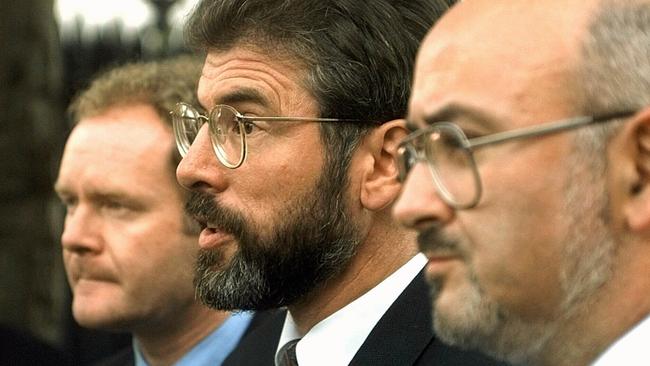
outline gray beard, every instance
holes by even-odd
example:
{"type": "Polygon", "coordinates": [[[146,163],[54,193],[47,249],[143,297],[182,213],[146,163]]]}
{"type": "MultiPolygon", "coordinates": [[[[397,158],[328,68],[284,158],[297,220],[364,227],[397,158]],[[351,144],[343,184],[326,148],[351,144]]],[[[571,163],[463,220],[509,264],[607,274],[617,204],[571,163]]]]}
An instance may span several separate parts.
{"type": "Polygon", "coordinates": [[[284,211],[276,216],[283,220],[272,227],[270,235],[263,236],[254,231],[240,214],[214,203],[211,197],[194,194],[188,205],[188,212],[200,212],[212,222],[222,223],[236,239],[238,248],[231,259],[227,259],[220,250],[199,251],[194,282],[198,296],[204,304],[212,308],[224,310],[264,310],[292,305],[312,292],[342,271],[356,253],[359,242],[359,231],[353,221],[346,214],[344,192],[347,184],[322,176],[313,191],[287,205],[284,211]]]}
{"type": "MultiPolygon", "coordinates": [[[[588,310],[586,306],[597,295],[599,288],[610,279],[616,248],[616,242],[609,227],[607,191],[604,176],[606,160],[604,156],[600,159],[584,152],[574,151],[569,158],[568,170],[574,175],[568,179],[565,189],[566,204],[563,211],[571,229],[565,240],[565,252],[562,257],[561,285],[564,295],[556,319],[535,321],[524,319],[504,308],[490,298],[483,290],[474,272],[470,274],[471,287],[463,304],[452,314],[438,313],[434,305],[433,325],[437,335],[445,342],[467,349],[477,349],[500,360],[505,360],[513,364],[534,364],[540,359],[549,343],[561,330],[565,333],[571,319],[588,310]]],[[[433,281],[432,286],[432,296],[434,304],[440,284],[433,281]]],[[[565,352],[572,352],[572,347],[566,345],[565,352]]]]}

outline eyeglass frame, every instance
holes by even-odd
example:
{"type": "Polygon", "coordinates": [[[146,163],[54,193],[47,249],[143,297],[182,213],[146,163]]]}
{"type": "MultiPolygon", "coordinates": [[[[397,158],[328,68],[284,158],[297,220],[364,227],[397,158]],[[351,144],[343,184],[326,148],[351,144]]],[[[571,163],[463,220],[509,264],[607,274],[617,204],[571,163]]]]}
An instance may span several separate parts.
{"type": "Polygon", "coordinates": [[[230,169],[235,169],[241,166],[246,159],[247,155],[247,148],[246,135],[244,127],[244,123],[251,123],[256,121],[269,122],[305,122],[328,123],[366,123],[379,125],[382,122],[368,120],[356,119],[334,118],[306,117],[300,117],[264,116],[260,117],[256,116],[247,116],[242,114],[235,108],[226,104],[217,104],[206,115],[201,113],[199,109],[188,103],[182,102],[178,102],[170,113],[172,116],[173,127],[175,132],[175,138],[177,149],[183,158],[188,154],[189,148],[193,143],[193,140],[189,145],[187,150],[180,144],[176,126],[175,111],[184,106],[188,107],[197,112],[197,120],[202,120],[208,123],[211,144],[219,162],[226,167],[230,169]],[[243,133],[240,134],[241,143],[239,163],[232,164],[219,154],[219,150],[213,138],[212,125],[217,123],[213,121],[213,116],[218,110],[224,108],[230,110],[237,120],[238,126],[243,133]]]}
{"type": "Polygon", "coordinates": [[[475,207],[479,202],[482,195],[482,184],[476,163],[473,154],[476,149],[481,147],[498,144],[517,139],[524,139],[552,134],[587,126],[633,116],[639,110],[626,110],[617,112],[609,113],[598,116],[578,116],[527,127],[518,128],[486,135],[469,139],[457,124],[450,122],[436,122],[427,127],[413,132],[404,138],[398,146],[397,163],[399,167],[406,166],[406,171],[398,173],[398,181],[404,182],[410,171],[417,162],[426,162],[433,176],[434,185],[444,201],[455,209],[469,209],[475,207]],[[467,204],[459,204],[451,199],[451,194],[442,182],[440,175],[432,162],[428,158],[422,148],[418,148],[412,142],[422,136],[432,133],[441,126],[451,127],[461,138],[464,145],[458,148],[465,149],[469,160],[469,167],[472,171],[475,183],[475,198],[467,204]],[[415,152],[415,161],[409,167],[403,162],[406,149],[415,152]]]}

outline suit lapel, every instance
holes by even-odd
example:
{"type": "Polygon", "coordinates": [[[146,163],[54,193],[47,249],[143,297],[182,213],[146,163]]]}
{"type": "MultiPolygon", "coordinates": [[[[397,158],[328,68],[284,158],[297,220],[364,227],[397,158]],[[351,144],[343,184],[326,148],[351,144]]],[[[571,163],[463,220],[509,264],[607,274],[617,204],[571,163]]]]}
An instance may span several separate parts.
{"type": "Polygon", "coordinates": [[[259,317],[255,321],[251,323],[251,328],[244,336],[238,345],[223,363],[224,366],[274,366],[274,362],[275,354],[285,319],[286,315],[286,310],[273,310],[259,313],[259,317]]]}
{"type": "Polygon", "coordinates": [[[433,332],[431,328],[431,305],[428,287],[424,280],[423,270],[421,271],[407,287],[382,317],[373,329],[349,365],[413,365],[434,338],[433,332]]]}

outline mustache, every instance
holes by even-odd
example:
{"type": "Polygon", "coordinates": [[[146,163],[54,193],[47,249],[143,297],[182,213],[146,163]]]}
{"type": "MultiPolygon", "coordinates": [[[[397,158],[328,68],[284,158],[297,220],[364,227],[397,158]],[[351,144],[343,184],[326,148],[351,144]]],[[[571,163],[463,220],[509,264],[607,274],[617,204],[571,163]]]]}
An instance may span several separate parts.
{"type": "Polygon", "coordinates": [[[457,254],[464,258],[467,257],[465,250],[461,246],[458,240],[451,238],[443,233],[440,225],[431,225],[419,232],[417,238],[418,250],[423,253],[436,253],[457,254]]]}
{"type": "Polygon", "coordinates": [[[245,221],[241,214],[220,204],[214,197],[206,193],[198,191],[191,191],[185,204],[185,210],[186,214],[201,224],[232,235],[237,238],[241,238],[245,231],[245,221]]]}
{"type": "Polygon", "coordinates": [[[76,282],[82,279],[86,279],[98,281],[111,282],[118,282],[113,272],[98,264],[99,263],[90,262],[86,260],[78,258],[72,258],[66,261],[66,270],[74,282],[76,282]]]}

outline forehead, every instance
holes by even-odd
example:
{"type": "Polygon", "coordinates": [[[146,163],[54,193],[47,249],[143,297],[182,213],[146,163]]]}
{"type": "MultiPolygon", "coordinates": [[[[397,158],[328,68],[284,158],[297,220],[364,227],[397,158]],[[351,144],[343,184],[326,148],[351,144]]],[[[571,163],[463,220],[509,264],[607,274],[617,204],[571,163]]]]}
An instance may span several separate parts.
{"type": "MultiPolygon", "coordinates": [[[[235,47],[225,51],[215,51],[208,53],[199,83],[198,94],[199,99],[204,108],[209,109],[216,104],[233,104],[249,102],[260,104],[266,107],[282,110],[287,109],[287,105],[312,97],[305,86],[306,71],[301,62],[290,59],[279,59],[268,56],[269,52],[251,47],[235,47]]],[[[278,54],[287,55],[286,51],[278,54]]]]}
{"type": "Polygon", "coordinates": [[[574,0],[535,2],[511,0],[479,1],[466,0],[460,3],[442,19],[426,37],[417,59],[413,90],[409,108],[409,117],[420,124],[428,116],[435,116],[441,109],[456,110],[472,109],[499,119],[511,121],[514,125],[509,127],[547,120],[570,112],[576,103],[575,69],[579,61],[580,41],[585,30],[589,13],[583,3],[574,0]]]}
{"type": "Polygon", "coordinates": [[[115,185],[144,190],[166,184],[173,186],[173,170],[170,163],[173,146],[171,129],[162,122],[154,109],[148,106],[126,106],[113,108],[99,116],[82,119],[72,132],[66,144],[62,160],[57,184],[70,186],[80,183],[108,186],[115,185]]]}

